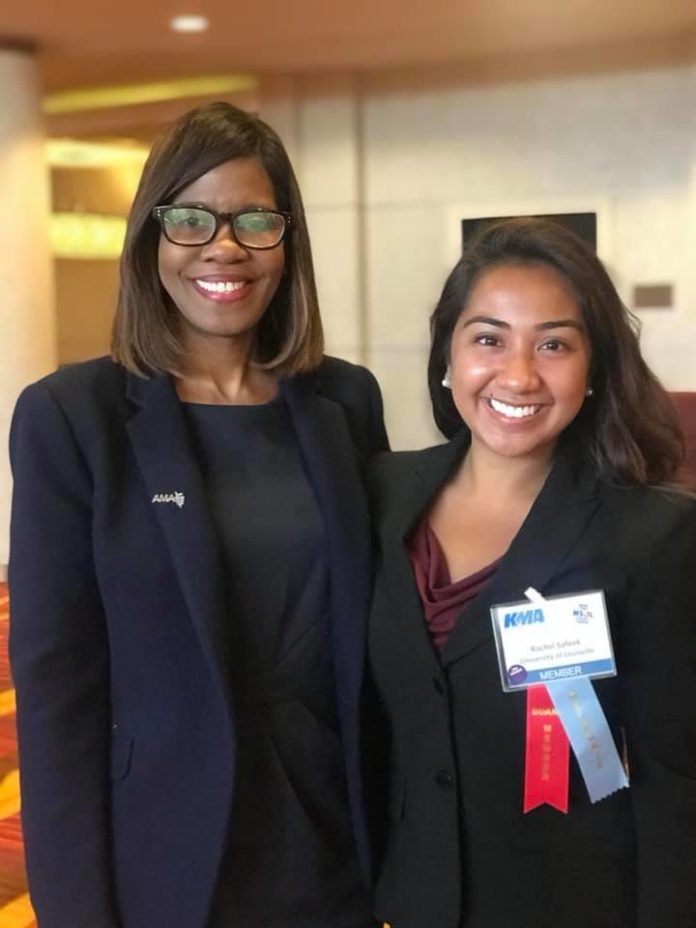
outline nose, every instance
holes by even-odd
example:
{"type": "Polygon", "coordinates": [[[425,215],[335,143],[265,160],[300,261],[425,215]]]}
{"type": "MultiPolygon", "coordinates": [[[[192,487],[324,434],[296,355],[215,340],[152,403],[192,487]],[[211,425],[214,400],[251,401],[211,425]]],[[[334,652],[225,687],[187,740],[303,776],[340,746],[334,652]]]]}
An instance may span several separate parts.
{"type": "Polygon", "coordinates": [[[538,389],[541,379],[537,369],[535,352],[523,349],[509,351],[504,358],[497,376],[497,380],[500,386],[513,393],[527,393],[538,389]]]}
{"type": "Polygon", "coordinates": [[[235,239],[229,223],[222,223],[216,235],[212,241],[202,247],[201,257],[205,260],[217,261],[223,263],[227,263],[245,260],[249,254],[248,250],[235,239]]]}

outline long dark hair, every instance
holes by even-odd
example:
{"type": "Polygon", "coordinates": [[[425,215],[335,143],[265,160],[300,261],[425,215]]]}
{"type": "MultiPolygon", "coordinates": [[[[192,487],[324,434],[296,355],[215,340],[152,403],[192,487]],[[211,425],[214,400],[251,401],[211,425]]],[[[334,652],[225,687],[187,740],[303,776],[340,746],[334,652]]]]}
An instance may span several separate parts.
{"type": "Polygon", "coordinates": [[[452,332],[459,316],[466,307],[472,287],[483,273],[496,266],[511,264],[543,264],[552,267],[564,277],[577,298],[590,341],[592,355],[590,377],[593,393],[564,434],[577,439],[592,457],[602,478],[624,484],[659,484],[673,480],[684,456],[683,440],[673,402],[641,356],[638,338],[639,322],[622,303],[601,261],[584,242],[556,222],[522,217],[489,224],[473,238],[449,276],[430,321],[432,343],[428,366],[428,382],[435,422],[445,436],[450,438],[463,426],[449,390],[440,383],[448,364],[452,332]]]}
{"type": "Polygon", "coordinates": [[[160,231],[151,214],[154,206],[171,202],[181,190],[208,171],[234,158],[256,157],[271,180],[278,208],[291,212],[294,221],[285,241],[285,275],[258,326],[255,360],[266,368],[289,374],[310,370],[320,362],[323,352],[323,340],[309,238],[300,191],[285,148],[274,130],[260,119],[223,101],[190,110],[165,130],[156,141],[146,163],[128,220],[126,237],[120,265],[120,288],[112,338],[112,357],[133,372],[144,375],[164,371],[179,373],[184,352],[179,333],[179,317],[159,280],[157,254],[160,231]]]}

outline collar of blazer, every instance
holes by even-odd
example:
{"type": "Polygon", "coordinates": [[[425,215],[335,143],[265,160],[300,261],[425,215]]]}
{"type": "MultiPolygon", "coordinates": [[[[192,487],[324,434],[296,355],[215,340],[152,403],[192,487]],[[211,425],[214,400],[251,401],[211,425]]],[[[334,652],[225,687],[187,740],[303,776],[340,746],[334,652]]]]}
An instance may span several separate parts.
{"type": "MultiPolygon", "coordinates": [[[[511,544],[491,582],[468,608],[464,619],[457,624],[441,652],[441,663],[448,665],[466,656],[493,636],[489,609],[492,604],[520,600],[529,586],[543,592],[571,554],[600,504],[598,479],[592,468],[584,464],[578,449],[569,442],[559,446],[552,469],[525,521],[511,544]]],[[[469,445],[469,431],[463,428],[451,441],[415,454],[394,504],[384,514],[381,529],[385,539],[385,567],[392,598],[398,598],[400,606],[397,612],[407,641],[434,667],[436,660],[425,626],[410,563],[405,548],[405,539],[442,486],[457,467],[469,445]]]]}
{"type": "MultiPolygon", "coordinates": [[[[230,700],[225,580],[213,521],[210,513],[204,484],[173,383],[169,375],[157,375],[147,379],[127,374],[127,396],[138,408],[128,422],[128,432],[151,500],[157,494],[180,492],[185,496],[184,506],[153,505],[154,513],[161,526],[196,630],[226,699],[230,700]]],[[[369,531],[367,511],[357,460],[342,406],[318,394],[319,377],[307,375],[280,380],[280,390],[288,407],[298,439],[309,482],[314,489],[323,517],[331,570],[331,600],[332,636],[339,712],[346,714],[354,708],[361,677],[364,618],[369,594],[369,531]]]]}

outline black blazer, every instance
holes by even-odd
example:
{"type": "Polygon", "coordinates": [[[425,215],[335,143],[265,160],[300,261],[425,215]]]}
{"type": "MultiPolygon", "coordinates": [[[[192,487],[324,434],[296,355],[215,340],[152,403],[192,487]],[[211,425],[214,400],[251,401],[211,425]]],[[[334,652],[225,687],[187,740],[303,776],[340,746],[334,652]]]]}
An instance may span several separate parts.
{"type": "MultiPolygon", "coordinates": [[[[137,378],[106,358],[64,369],[26,389],[18,403],[10,435],[14,485],[9,579],[12,615],[10,649],[16,691],[24,826],[30,891],[41,928],[204,928],[230,817],[235,750],[234,713],[231,697],[225,585],[214,527],[181,407],[169,376],[137,378]],[[179,501],[155,502],[173,493],[179,501]]],[[[328,358],[314,375],[284,380],[280,386],[291,414],[308,475],[323,514],[330,561],[333,659],[347,780],[356,844],[364,869],[368,865],[360,779],[358,705],[369,589],[369,530],[360,469],[369,453],[387,447],[378,387],[367,370],[328,358]]]]}
{"type": "Polygon", "coordinates": [[[438,659],[428,636],[404,539],[460,461],[469,440],[464,432],[450,443],[420,452],[379,455],[372,468],[371,481],[379,551],[376,587],[369,634],[370,660],[391,745],[391,777],[386,852],[381,863],[376,914],[398,928],[693,928],[696,921],[696,504],[683,496],[653,489],[623,489],[604,484],[573,449],[560,450],[549,478],[491,582],[462,615],[438,659]],[[489,610],[491,604],[521,600],[530,585],[546,596],[596,589],[605,591],[619,675],[594,684],[620,751],[627,750],[632,786],[592,806],[575,761],[571,759],[569,814],[564,815],[545,805],[526,815],[522,812],[526,696],[504,693],[501,688],[489,610]]]}

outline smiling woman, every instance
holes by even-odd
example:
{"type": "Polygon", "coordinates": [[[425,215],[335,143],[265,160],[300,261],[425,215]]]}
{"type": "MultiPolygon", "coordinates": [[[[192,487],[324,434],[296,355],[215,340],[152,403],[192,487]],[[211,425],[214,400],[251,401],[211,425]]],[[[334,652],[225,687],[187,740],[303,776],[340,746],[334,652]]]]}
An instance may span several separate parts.
{"type": "Polygon", "coordinates": [[[696,645],[692,619],[696,590],[696,502],[672,486],[683,449],[672,403],[641,357],[634,326],[599,260],[578,238],[551,223],[530,219],[501,222],[481,231],[452,272],[431,319],[430,389],[435,418],[450,442],[424,451],[378,456],[370,469],[379,565],[369,633],[370,664],[378,695],[372,713],[375,746],[389,744],[390,795],[377,828],[384,854],[379,864],[376,914],[401,928],[492,928],[562,924],[568,928],[682,928],[696,923],[692,847],[696,824],[696,712],[694,700],[696,645]],[[572,678],[568,691],[558,683],[525,688],[532,662],[499,666],[491,616],[501,612],[532,621],[509,621],[517,653],[538,654],[546,640],[562,655],[543,680],[572,678]],[[592,685],[577,662],[592,634],[612,640],[616,675],[592,685]],[[560,602],[569,603],[572,637],[550,630],[548,639],[534,637],[560,614],[560,602]],[[596,782],[611,770],[611,786],[600,792],[596,782]],[[578,758],[569,758],[568,738],[578,758]]]}
{"type": "Polygon", "coordinates": [[[358,709],[369,586],[369,533],[361,470],[371,453],[386,447],[379,389],[367,370],[324,356],[309,238],[299,189],[281,140],[264,122],[223,102],[189,112],[163,133],[149,157],[128,219],[111,356],[66,368],[27,388],[18,401],[11,434],[14,492],[9,579],[14,610],[10,646],[16,691],[26,855],[31,896],[41,928],[258,928],[367,928],[371,925],[367,839],[362,797],[358,709]]]}

